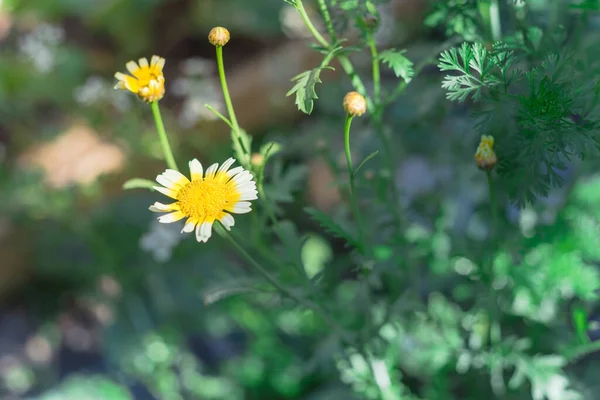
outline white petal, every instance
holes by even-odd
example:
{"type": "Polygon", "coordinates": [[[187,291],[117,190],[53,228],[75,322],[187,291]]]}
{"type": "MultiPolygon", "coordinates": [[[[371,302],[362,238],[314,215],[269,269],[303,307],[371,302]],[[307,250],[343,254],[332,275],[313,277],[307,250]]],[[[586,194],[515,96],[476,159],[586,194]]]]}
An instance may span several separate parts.
{"type": "Polygon", "coordinates": [[[232,180],[238,184],[238,185],[243,183],[251,181],[253,177],[251,173],[247,171],[245,171],[233,177],[232,180]]]}
{"type": "Polygon", "coordinates": [[[229,158],[224,162],[218,170],[217,173],[222,172],[226,172],[236,160],[233,158],[229,158]]]}
{"type": "Polygon", "coordinates": [[[190,182],[186,176],[175,170],[169,169],[167,169],[162,175],[166,177],[173,182],[181,186],[184,186],[190,182]]]}
{"type": "Polygon", "coordinates": [[[133,75],[139,68],[138,64],[134,61],[130,61],[126,63],[126,67],[129,72],[133,75]]]}
{"type": "Polygon", "coordinates": [[[170,189],[163,187],[157,186],[153,186],[153,190],[154,189],[165,195],[174,199],[177,199],[177,193],[174,191],[170,189]]]}
{"type": "Polygon", "coordinates": [[[156,181],[160,184],[167,188],[175,191],[181,188],[163,175],[159,175],[156,177],[156,181]]]}
{"type": "Polygon", "coordinates": [[[247,213],[251,211],[251,203],[247,201],[240,201],[233,206],[232,212],[239,214],[242,214],[247,213]]]}
{"type": "Polygon", "coordinates": [[[120,72],[116,72],[114,76],[117,80],[122,81],[126,81],[126,75],[120,72]]]}
{"type": "Polygon", "coordinates": [[[185,217],[185,216],[181,211],[177,211],[172,213],[164,215],[158,218],[158,221],[162,223],[170,223],[178,221],[185,217]]]}
{"type": "Polygon", "coordinates": [[[185,224],[181,232],[182,233],[189,233],[193,231],[196,226],[196,222],[190,219],[188,219],[185,224]]]}
{"type": "Polygon", "coordinates": [[[139,62],[139,66],[142,68],[148,67],[149,65],[147,58],[140,58],[138,62],[139,62]]]}
{"type": "Polygon", "coordinates": [[[234,217],[227,213],[224,213],[224,215],[220,220],[221,223],[228,231],[234,226],[235,222],[234,217]]]}
{"type": "Polygon", "coordinates": [[[258,192],[256,191],[253,191],[249,192],[245,192],[241,194],[240,200],[245,201],[258,199],[258,195],[257,197],[258,192]]]}
{"type": "Polygon", "coordinates": [[[197,159],[194,159],[189,162],[190,173],[191,175],[191,180],[193,181],[201,179],[203,175],[203,168],[201,164],[197,159]]]}
{"type": "Polygon", "coordinates": [[[257,189],[256,183],[254,181],[250,181],[242,184],[236,185],[236,189],[241,193],[249,191],[252,191],[257,189]]]}
{"type": "Polygon", "coordinates": [[[213,177],[215,172],[217,171],[218,167],[218,163],[214,163],[216,164],[212,164],[206,171],[205,177],[213,177]]]}
{"type": "Polygon", "coordinates": [[[171,204],[167,205],[159,202],[155,202],[154,204],[149,207],[149,210],[155,212],[166,212],[171,211],[177,209],[173,206],[175,206],[175,204],[171,204]]]}
{"type": "Polygon", "coordinates": [[[208,222],[206,221],[196,226],[196,238],[198,242],[207,242],[210,237],[211,237],[212,231],[212,222],[208,222]]]}
{"type": "Polygon", "coordinates": [[[228,174],[231,178],[232,177],[244,171],[244,168],[240,166],[239,166],[227,171],[227,176],[228,174]]]}

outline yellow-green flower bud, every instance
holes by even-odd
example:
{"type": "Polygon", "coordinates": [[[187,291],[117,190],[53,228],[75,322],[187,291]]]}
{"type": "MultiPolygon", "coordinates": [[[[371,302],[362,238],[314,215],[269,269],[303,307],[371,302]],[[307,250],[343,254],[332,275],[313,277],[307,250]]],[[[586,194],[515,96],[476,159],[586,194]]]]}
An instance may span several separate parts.
{"type": "Polygon", "coordinates": [[[353,117],[358,117],[362,115],[366,112],[367,108],[366,101],[364,97],[357,92],[353,91],[346,94],[343,100],[343,107],[347,114],[353,117]]]}
{"type": "Polygon", "coordinates": [[[497,163],[497,157],[493,149],[494,141],[493,136],[482,135],[480,142],[475,154],[475,159],[477,167],[483,170],[489,171],[493,169],[497,163]]]}
{"type": "Polygon", "coordinates": [[[261,154],[257,153],[253,153],[250,161],[252,166],[256,167],[257,168],[262,166],[264,162],[264,156],[261,154]]]}
{"type": "Polygon", "coordinates": [[[222,47],[226,45],[230,39],[230,33],[226,28],[222,27],[215,27],[209,32],[208,39],[210,43],[214,46],[218,47],[222,47]]]}

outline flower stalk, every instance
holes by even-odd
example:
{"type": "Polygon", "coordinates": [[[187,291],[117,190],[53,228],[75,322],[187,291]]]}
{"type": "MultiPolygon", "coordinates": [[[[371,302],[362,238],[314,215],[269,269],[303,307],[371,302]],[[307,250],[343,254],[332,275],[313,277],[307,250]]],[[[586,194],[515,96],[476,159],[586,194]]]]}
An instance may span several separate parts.
{"type": "Polygon", "coordinates": [[[161,115],[159,105],[157,101],[151,103],[151,107],[154,119],[157,129],[161,145],[163,152],[168,168],[179,171],[173,154],[163,122],[161,115]]]}

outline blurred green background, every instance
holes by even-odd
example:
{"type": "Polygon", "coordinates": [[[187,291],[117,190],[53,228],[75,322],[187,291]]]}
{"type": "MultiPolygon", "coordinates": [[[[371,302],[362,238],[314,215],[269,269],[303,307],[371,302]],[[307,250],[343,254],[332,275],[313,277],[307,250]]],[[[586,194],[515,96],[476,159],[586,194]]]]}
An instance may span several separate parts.
{"type": "MultiPolygon", "coordinates": [[[[0,0],[0,399],[68,399],[358,399],[330,357],[337,345],[318,334],[322,328],[304,311],[274,303],[269,293],[252,291],[253,277],[218,239],[203,245],[179,234],[180,226],[160,225],[147,209],[159,195],[141,190],[124,191],[121,184],[133,177],[152,179],[165,168],[149,108],[127,93],[113,90],[115,71],[123,71],[126,61],[156,54],[166,58],[167,93],[160,105],[178,160],[199,159],[204,163],[221,162],[231,154],[228,131],[203,107],[206,102],[223,111],[213,49],[205,39],[211,27],[221,24],[231,31],[232,39],[225,49],[225,61],[232,98],[242,124],[258,144],[274,139],[285,147],[268,172],[273,194],[291,222],[283,228],[293,238],[309,235],[299,252],[309,273],[317,273],[332,259],[346,260],[342,242],[327,236],[301,212],[306,204],[334,214],[341,203],[329,165],[343,166],[341,98],[352,87],[338,70],[324,72],[315,113],[309,117],[297,112],[293,98],[285,98],[294,75],[319,63],[319,54],[307,46],[308,36],[297,13],[282,0],[0,0]],[[327,149],[330,164],[321,155],[327,149]]],[[[398,184],[411,219],[428,221],[431,231],[412,230],[414,243],[435,273],[453,268],[450,259],[468,247],[484,253],[486,182],[473,166],[472,155],[478,140],[468,119],[468,106],[446,102],[438,70],[432,64],[389,109],[390,126],[397,140],[398,184]]],[[[381,47],[407,47],[409,57],[416,61],[430,55],[446,39],[444,29],[429,29],[437,17],[426,0],[393,0],[385,4],[377,40],[381,47]]],[[[528,229],[540,221],[551,226],[564,203],[567,191],[557,191],[526,216],[507,206],[507,217],[528,241],[528,229]]],[[[591,245],[563,228],[571,222],[592,218],[573,205],[568,218],[542,240],[567,250],[591,245]]],[[[355,122],[355,141],[359,154],[368,154],[377,147],[367,123],[355,122]]],[[[350,279],[334,291],[343,310],[345,300],[359,295],[350,279]]],[[[366,51],[351,56],[368,82],[370,60],[366,51]]],[[[588,193],[578,196],[584,207],[596,200],[600,185],[594,180],[588,193]]],[[[242,236],[252,237],[251,215],[242,216],[236,226],[242,236]]],[[[397,81],[392,71],[384,71],[383,84],[393,88],[397,81]]],[[[404,369],[425,368],[416,355],[404,369]]],[[[389,248],[378,249],[382,259],[390,259],[389,248]]],[[[315,5],[308,1],[310,14],[318,14],[315,5]]],[[[439,314],[454,315],[441,304],[439,314]]],[[[589,172],[598,166],[592,162],[583,169],[589,172]]],[[[365,168],[366,181],[374,170],[365,168]]]]}

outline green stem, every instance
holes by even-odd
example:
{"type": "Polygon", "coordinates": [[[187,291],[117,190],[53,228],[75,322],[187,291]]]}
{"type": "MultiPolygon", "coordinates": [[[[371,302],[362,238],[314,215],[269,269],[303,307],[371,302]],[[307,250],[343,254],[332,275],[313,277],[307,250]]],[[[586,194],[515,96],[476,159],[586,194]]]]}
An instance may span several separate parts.
{"type": "Polygon", "coordinates": [[[321,14],[323,17],[327,29],[330,37],[333,42],[337,42],[337,38],[336,35],[328,8],[325,2],[325,0],[318,0],[318,2],[321,14]]]}
{"type": "Polygon", "coordinates": [[[491,235],[489,236],[493,237],[497,234],[498,224],[498,210],[496,202],[496,197],[495,186],[492,177],[491,171],[486,171],[487,178],[489,191],[490,207],[492,216],[491,235]]]}
{"type": "Polygon", "coordinates": [[[160,111],[158,102],[152,102],[151,107],[153,115],[159,136],[160,141],[164,156],[168,167],[171,169],[179,171],[176,163],[169,143],[168,136],[165,130],[160,111]]]}
{"type": "Polygon", "coordinates": [[[501,24],[498,0],[492,0],[489,8],[490,16],[490,25],[493,41],[500,41],[502,38],[501,28],[501,24]]]}
{"type": "Polygon", "coordinates": [[[301,305],[313,310],[317,314],[321,316],[321,318],[347,342],[352,345],[353,340],[321,306],[293,292],[282,284],[253,258],[226,230],[219,225],[215,225],[216,231],[223,237],[230,242],[233,247],[249,262],[251,266],[259,272],[264,278],[284,295],[301,305]]]}
{"type": "Polygon", "coordinates": [[[300,14],[305,24],[311,33],[320,44],[324,47],[329,48],[330,45],[325,38],[321,35],[312,22],[305,9],[302,0],[296,0],[296,7],[300,14]]]}
{"type": "Polygon", "coordinates": [[[230,96],[227,83],[224,69],[223,56],[222,46],[216,46],[216,52],[219,78],[221,83],[224,98],[228,112],[231,123],[232,129],[237,132],[239,131],[239,127],[234,110],[230,96]]]}
{"type": "MultiPolygon", "coordinates": [[[[352,84],[356,91],[365,97],[367,104],[367,108],[373,113],[375,108],[371,98],[368,94],[365,86],[361,79],[356,72],[349,58],[344,55],[337,55],[336,57],[345,72],[350,78],[352,84]]],[[[317,41],[325,48],[329,49],[332,47],[327,40],[318,32],[304,8],[302,0],[296,0],[296,8],[300,14],[306,26],[317,41]]]]}
{"type": "Polygon", "coordinates": [[[345,122],[344,135],[345,152],[349,176],[350,188],[350,198],[352,210],[358,228],[359,242],[361,247],[360,251],[362,252],[364,247],[364,230],[361,217],[358,207],[355,184],[355,176],[352,161],[350,143],[350,129],[353,118],[351,115],[347,114],[345,122]]]}
{"type": "Polygon", "coordinates": [[[372,69],[374,89],[374,97],[375,105],[378,106],[381,101],[380,90],[381,92],[380,75],[380,68],[379,57],[375,41],[373,32],[369,31],[367,38],[369,47],[371,52],[372,64],[372,69]]]}

